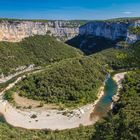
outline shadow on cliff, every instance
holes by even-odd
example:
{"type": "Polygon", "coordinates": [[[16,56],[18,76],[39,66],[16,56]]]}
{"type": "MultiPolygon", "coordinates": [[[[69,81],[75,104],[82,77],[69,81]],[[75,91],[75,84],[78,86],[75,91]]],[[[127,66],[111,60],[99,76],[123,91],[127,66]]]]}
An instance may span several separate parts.
{"type": "Polygon", "coordinates": [[[87,56],[88,55],[104,50],[110,48],[115,47],[117,42],[122,40],[124,39],[118,39],[120,40],[113,41],[109,39],[107,39],[103,37],[98,37],[87,35],[89,36],[83,35],[84,36],[79,35],[75,37],[70,40],[66,41],[65,43],[72,46],[73,47],[77,48],[84,52],[87,56]]]}

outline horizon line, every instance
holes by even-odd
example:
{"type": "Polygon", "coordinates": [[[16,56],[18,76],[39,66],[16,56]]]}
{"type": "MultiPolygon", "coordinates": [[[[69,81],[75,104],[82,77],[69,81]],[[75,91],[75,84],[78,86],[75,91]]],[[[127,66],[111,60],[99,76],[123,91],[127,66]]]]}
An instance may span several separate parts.
{"type": "Polygon", "coordinates": [[[96,21],[107,20],[111,20],[115,19],[113,20],[118,19],[131,19],[129,18],[134,19],[132,18],[136,19],[134,18],[140,18],[140,16],[136,16],[136,17],[131,16],[129,17],[122,17],[108,18],[104,19],[106,18],[100,19],[51,19],[47,18],[49,19],[43,18],[16,18],[4,17],[0,17],[0,20],[36,20],[51,21],[77,21],[81,20],[82,22],[82,20],[85,21],[96,21]]]}

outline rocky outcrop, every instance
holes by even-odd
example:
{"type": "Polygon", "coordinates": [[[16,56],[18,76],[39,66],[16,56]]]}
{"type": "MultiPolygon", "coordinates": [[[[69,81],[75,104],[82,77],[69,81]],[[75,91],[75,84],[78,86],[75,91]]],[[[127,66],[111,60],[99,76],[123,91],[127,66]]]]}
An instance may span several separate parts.
{"type": "Polygon", "coordinates": [[[0,22],[0,41],[18,42],[22,40],[24,38],[35,35],[44,35],[49,34],[53,36],[57,37],[62,40],[65,40],[70,39],[75,36],[79,33],[79,25],[75,23],[72,24],[68,21],[54,21],[44,22],[26,21],[5,21],[5,20],[0,22]]]}
{"type": "Polygon", "coordinates": [[[70,39],[74,37],[79,34],[79,29],[80,25],[76,23],[74,23],[67,21],[56,21],[52,22],[48,22],[47,26],[48,24],[48,27],[47,32],[51,35],[52,35],[63,41],[69,40],[70,39]]]}
{"type": "Polygon", "coordinates": [[[132,34],[128,32],[127,35],[126,42],[130,44],[132,44],[139,40],[140,40],[140,35],[132,34]]]}
{"type": "MultiPolygon", "coordinates": [[[[136,34],[130,32],[128,28],[128,30],[126,40],[127,43],[131,44],[137,41],[138,40],[140,40],[140,35],[136,34]]],[[[140,27],[140,20],[136,21],[129,26],[131,27],[140,27]]]]}
{"type": "Polygon", "coordinates": [[[38,34],[39,35],[45,35],[47,31],[47,24],[40,23],[38,22],[22,21],[23,22],[17,21],[11,21],[13,22],[5,21],[1,21],[0,24],[0,41],[4,41],[17,42],[22,40],[23,38],[31,36],[38,34]]]}

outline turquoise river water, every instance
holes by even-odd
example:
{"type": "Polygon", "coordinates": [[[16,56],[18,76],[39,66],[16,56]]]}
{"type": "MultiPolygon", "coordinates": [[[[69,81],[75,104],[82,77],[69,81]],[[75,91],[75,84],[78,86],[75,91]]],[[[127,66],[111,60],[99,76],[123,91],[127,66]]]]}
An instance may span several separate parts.
{"type": "Polygon", "coordinates": [[[105,84],[104,94],[103,96],[96,105],[93,113],[92,116],[94,119],[94,116],[98,116],[101,117],[105,116],[110,109],[112,101],[112,97],[117,91],[117,84],[113,80],[110,76],[110,79],[109,77],[105,84]]]}

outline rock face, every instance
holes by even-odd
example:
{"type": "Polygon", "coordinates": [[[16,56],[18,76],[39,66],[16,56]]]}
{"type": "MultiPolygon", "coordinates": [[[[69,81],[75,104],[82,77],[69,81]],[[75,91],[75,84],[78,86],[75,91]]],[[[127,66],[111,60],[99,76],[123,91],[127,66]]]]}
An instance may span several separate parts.
{"type": "Polygon", "coordinates": [[[71,23],[67,21],[55,21],[53,22],[48,22],[48,27],[47,31],[49,34],[54,36],[60,39],[61,40],[65,41],[70,39],[74,37],[79,34],[79,29],[80,25],[76,23],[71,23]]]}
{"type": "Polygon", "coordinates": [[[22,40],[24,38],[35,35],[44,35],[49,34],[53,36],[57,37],[62,40],[65,40],[70,39],[75,36],[79,33],[79,26],[81,25],[76,24],[72,24],[72,25],[67,21],[55,21],[43,22],[25,21],[1,21],[0,24],[0,41],[18,42],[22,40]]]}
{"type": "Polygon", "coordinates": [[[49,34],[49,35],[57,37],[60,40],[65,41],[71,39],[76,36],[79,35],[83,36],[84,35],[89,35],[103,37],[109,39],[114,40],[122,38],[127,39],[125,40],[129,43],[132,43],[138,40],[140,40],[140,36],[134,34],[130,34],[129,31],[129,27],[132,26],[140,26],[140,20],[134,21],[120,22],[120,21],[113,22],[105,21],[96,21],[90,22],[80,27],[80,24],[76,23],[77,22],[63,21],[51,21],[45,22],[25,21],[10,21],[2,20],[4,21],[0,21],[0,41],[18,42],[22,40],[24,38],[35,35],[44,35],[49,34]]]}
{"type": "Polygon", "coordinates": [[[96,36],[103,37],[113,40],[119,39],[123,37],[124,39],[127,35],[127,30],[130,25],[130,23],[126,22],[106,22],[99,21],[95,22],[91,22],[85,25],[80,27],[80,35],[91,35],[96,36]]]}
{"type": "MultiPolygon", "coordinates": [[[[138,40],[140,40],[140,35],[130,33],[128,29],[126,41],[127,42],[130,44],[136,42],[138,40]]],[[[129,26],[132,27],[130,26],[134,27],[138,27],[139,26],[140,28],[140,20],[136,21],[129,26]]]]}
{"type": "Polygon", "coordinates": [[[86,35],[95,36],[102,37],[113,40],[122,39],[120,38],[127,39],[125,40],[129,43],[133,43],[137,41],[138,40],[140,40],[140,36],[134,34],[130,34],[129,31],[129,27],[132,26],[140,26],[140,20],[136,20],[138,21],[120,22],[121,21],[115,22],[101,21],[91,22],[84,25],[80,27],[79,31],[79,35],[80,35],[84,36],[82,35],[88,36],[86,35]]]}
{"type": "Polygon", "coordinates": [[[23,38],[38,34],[39,35],[45,35],[47,31],[47,26],[48,25],[44,24],[38,22],[34,23],[36,22],[25,21],[21,22],[15,21],[11,22],[7,21],[2,21],[0,24],[0,41],[4,41],[17,42],[22,40],[23,38]]]}
{"type": "Polygon", "coordinates": [[[140,35],[132,34],[128,32],[127,35],[126,42],[130,44],[132,44],[139,40],[140,40],[140,35]]]}

